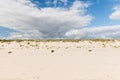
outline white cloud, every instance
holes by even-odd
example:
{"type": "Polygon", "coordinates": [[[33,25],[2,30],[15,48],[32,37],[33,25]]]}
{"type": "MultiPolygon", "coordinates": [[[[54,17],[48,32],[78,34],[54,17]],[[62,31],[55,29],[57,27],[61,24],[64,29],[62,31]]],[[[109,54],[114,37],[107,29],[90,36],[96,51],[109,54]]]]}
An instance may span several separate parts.
{"type": "Polygon", "coordinates": [[[120,20],[120,6],[116,6],[115,8],[114,6],[114,11],[110,16],[109,18],[113,20],[120,20]]]}
{"type": "Polygon", "coordinates": [[[10,37],[7,37],[7,39],[44,39],[42,38],[46,36],[37,30],[32,30],[34,31],[30,30],[27,30],[29,31],[22,33],[24,32],[14,32],[10,33],[10,37]]]}
{"type": "Polygon", "coordinates": [[[81,29],[77,30],[79,29],[75,30],[72,30],[66,33],[66,37],[69,38],[81,38],[86,39],[101,38],[105,38],[106,40],[106,38],[110,39],[114,38],[112,39],[119,39],[120,37],[120,25],[115,25],[111,26],[103,26],[91,28],[85,28],[81,29]]]}
{"type": "MultiPolygon", "coordinates": [[[[35,4],[34,4],[29,0],[1,0],[0,3],[0,26],[1,26],[16,30],[17,31],[16,33],[12,33],[11,31],[10,36],[11,34],[10,38],[61,38],[65,37],[65,33],[69,31],[70,30],[87,26],[88,25],[89,25],[92,19],[92,16],[85,14],[86,10],[86,9],[89,5],[88,3],[84,3],[79,1],[75,1],[71,6],[67,8],[61,7],[51,7],[37,8],[35,4]]],[[[67,0],[61,0],[64,1],[66,4],[67,2],[67,0]]]]}

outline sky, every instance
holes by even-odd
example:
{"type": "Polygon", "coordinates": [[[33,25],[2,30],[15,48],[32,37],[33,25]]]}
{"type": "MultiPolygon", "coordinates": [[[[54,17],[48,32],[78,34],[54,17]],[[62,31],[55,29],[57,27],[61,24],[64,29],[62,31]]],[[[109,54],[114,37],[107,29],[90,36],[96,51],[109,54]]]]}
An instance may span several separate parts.
{"type": "Polygon", "coordinates": [[[93,39],[120,39],[120,0],[1,0],[0,3],[0,39],[67,39],[93,39]]]}

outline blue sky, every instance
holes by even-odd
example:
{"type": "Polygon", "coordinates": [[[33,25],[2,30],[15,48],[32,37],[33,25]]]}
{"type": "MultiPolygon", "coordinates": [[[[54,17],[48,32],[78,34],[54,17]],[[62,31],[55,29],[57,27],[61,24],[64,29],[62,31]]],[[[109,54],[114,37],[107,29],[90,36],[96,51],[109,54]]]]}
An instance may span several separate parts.
{"type": "Polygon", "coordinates": [[[23,39],[46,39],[50,38],[54,39],[59,38],[81,38],[85,39],[92,38],[112,38],[119,39],[120,37],[120,0],[16,0],[18,1],[12,0],[1,0],[0,5],[0,18],[1,16],[0,23],[0,38],[3,39],[14,39],[18,38],[23,39]]]}
{"type": "MultiPolygon", "coordinates": [[[[90,3],[91,4],[90,7],[89,7],[87,12],[93,16],[94,18],[90,26],[99,26],[113,24],[119,24],[120,22],[115,20],[110,20],[109,17],[110,13],[111,14],[113,10],[112,10],[114,6],[119,5],[120,4],[120,0],[79,0],[87,3],[90,3]]],[[[37,1],[38,5],[39,6],[46,7],[46,3],[45,5],[46,1],[47,1],[49,0],[33,0],[33,3],[36,3],[37,1]],[[40,3],[42,4],[39,4],[40,3]]],[[[69,0],[68,5],[64,7],[72,6],[70,5],[76,0],[69,0]]],[[[49,7],[53,6],[55,5],[49,5],[49,7]]],[[[55,0],[51,0],[49,1],[54,1],[55,0]]],[[[56,5],[59,6],[59,5],[60,4],[56,5]]]]}
{"type": "Polygon", "coordinates": [[[92,4],[90,8],[90,12],[95,18],[92,22],[92,26],[97,26],[108,25],[115,24],[119,24],[119,21],[110,20],[109,18],[109,14],[110,16],[113,11],[113,7],[119,4],[120,4],[120,1],[118,1],[112,0],[114,1],[110,0],[112,1],[108,0],[99,0],[99,2],[96,0],[92,0],[93,2],[92,1],[93,5],[92,4]]]}

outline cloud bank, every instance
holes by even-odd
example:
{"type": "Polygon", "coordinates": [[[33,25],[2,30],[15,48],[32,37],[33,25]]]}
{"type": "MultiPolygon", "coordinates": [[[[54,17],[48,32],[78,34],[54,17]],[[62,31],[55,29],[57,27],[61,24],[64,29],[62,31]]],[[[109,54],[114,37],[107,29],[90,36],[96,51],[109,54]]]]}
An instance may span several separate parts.
{"type": "MultiPolygon", "coordinates": [[[[43,7],[38,8],[36,4],[33,3],[29,0],[1,0],[0,5],[0,26],[1,26],[16,30],[17,32],[12,33],[11,31],[10,36],[12,38],[63,38],[65,37],[65,33],[70,30],[73,29],[80,28],[89,25],[93,17],[87,14],[86,13],[86,9],[89,5],[88,3],[84,3],[80,1],[75,1],[71,6],[66,8],[64,7],[47,7],[41,8],[43,7]]],[[[67,0],[61,0],[65,3],[67,3],[67,0]]]]}
{"type": "Polygon", "coordinates": [[[120,25],[115,25],[111,26],[102,26],[91,28],[85,28],[81,29],[77,30],[79,29],[75,30],[72,30],[66,33],[66,36],[69,38],[75,38],[90,39],[97,39],[95,38],[100,39],[98,38],[107,39],[119,39],[120,37],[120,25]]]}
{"type": "Polygon", "coordinates": [[[114,12],[110,15],[110,19],[115,20],[120,20],[120,4],[119,6],[115,6],[114,8],[114,12]]]}

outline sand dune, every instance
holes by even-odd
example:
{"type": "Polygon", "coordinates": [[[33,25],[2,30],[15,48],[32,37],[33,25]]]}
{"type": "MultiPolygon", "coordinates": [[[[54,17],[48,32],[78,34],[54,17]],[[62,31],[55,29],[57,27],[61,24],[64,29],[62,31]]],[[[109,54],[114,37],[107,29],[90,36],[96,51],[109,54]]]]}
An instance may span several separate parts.
{"type": "Polygon", "coordinates": [[[100,41],[88,40],[85,40],[81,41],[77,41],[75,42],[69,41],[70,42],[64,41],[23,41],[19,42],[15,41],[10,41],[5,42],[1,41],[0,44],[0,80],[120,80],[120,76],[119,78],[120,72],[120,41],[118,40],[105,41],[99,40],[100,41]]]}

